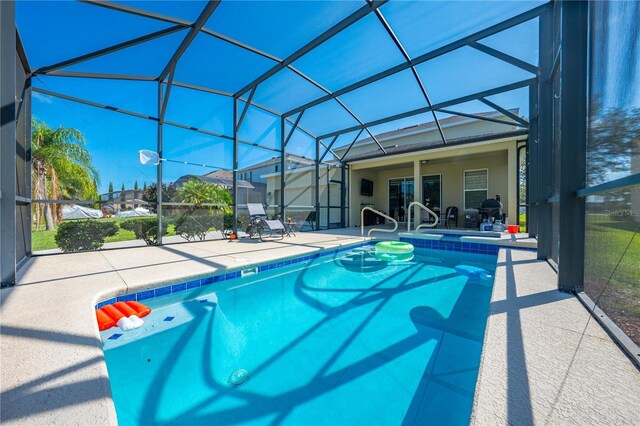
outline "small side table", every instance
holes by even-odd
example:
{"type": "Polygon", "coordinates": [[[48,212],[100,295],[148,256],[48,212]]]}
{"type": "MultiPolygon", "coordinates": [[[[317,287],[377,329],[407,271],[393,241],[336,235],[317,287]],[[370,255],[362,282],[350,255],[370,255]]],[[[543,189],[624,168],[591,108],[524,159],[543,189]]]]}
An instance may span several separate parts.
{"type": "Polygon", "coordinates": [[[290,237],[293,236],[295,237],[296,236],[295,232],[297,231],[297,225],[299,224],[292,222],[285,222],[284,224],[285,230],[285,234],[290,237]]]}

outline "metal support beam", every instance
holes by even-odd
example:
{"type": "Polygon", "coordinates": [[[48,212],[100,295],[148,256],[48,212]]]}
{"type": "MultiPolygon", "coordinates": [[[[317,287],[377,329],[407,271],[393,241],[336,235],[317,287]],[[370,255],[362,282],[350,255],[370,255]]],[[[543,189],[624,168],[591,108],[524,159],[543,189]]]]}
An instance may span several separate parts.
{"type": "MultiPolygon", "coordinates": [[[[285,207],[285,191],[286,179],[285,170],[286,165],[285,158],[285,150],[288,137],[286,141],[284,136],[285,130],[285,119],[281,115],[280,120],[280,136],[281,146],[280,169],[280,183],[281,187],[279,204],[280,202],[280,209],[281,215],[283,222],[286,218],[285,207]]],[[[295,129],[295,125],[289,136],[289,138],[295,129]]]]}
{"type": "Polygon", "coordinates": [[[323,96],[296,108],[284,113],[285,116],[290,116],[304,109],[307,109],[331,99],[337,97],[384,78],[445,54],[497,33],[513,27],[527,21],[535,18],[543,11],[549,8],[551,3],[546,3],[537,7],[497,24],[482,30],[463,38],[431,51],[412,59],[410,63],[403,63],[343,88],[334,92],[330,95],[323,96]]]}
{"type": "Polygon", "coordinates": [[[0,1],[0,283],[2,287],[15,285],[16,275],[16,120],[16,38],[15,15],[15,2],[9,1],[0,1]]]}
{"type": "Polygon", "coordinates": [[[343,163],[344,161],[344,160],[351,149],[357,141],[363,131],[363,129],[360,129],[360,130],[356,136],[353,141],[349,146],[340,159],[340,162],[343,163]]]}
{"type": "Polygon", "coordinates": [[[156,121],[159,118],[131,111],[126,110],[112,106],[110,106],[91,101],[86,100],[79,98],[35,87],[33,87],[31,91],[43,94],[83,104],[99,108],[107,109],[112,111],[140,118],[156,121]]]}
{"type": "Polygon", "coordinates": [[[233,45],[242,49],[279,63],[282,62],[282,59],[263,51],[231,38],[227,36],[214,31],[207,28],[202,28],[201,32],[215,38],[233,45]]]}
{"type": "Polygon", "coordinates": [[[585,187],[586,179],[587,100],[588,42],[588,27],[589,5],[587,1],[565,1],[561,3],[562,10],[561,25],[562,48],[561,57],[561,101],[560,112],[561,116],[560,167],[559,245],[558,283],[560,291],[582,291],[584,278],[585,226],[585,199],[577,197],[576,192],[585,187]]]}
{"type": "Polygon", "coordinates": [[[239,131],[246,115],[251,104],[253,98],[256,91],[257,86],[256,85],[251,91],[243,109],[239,119],[236,125],[236,131],[240,132],[239,131]]]}
{"type": "MultiPolygon", "coordinates": [[[[533,226],[533,230],[538,240],[538,250],[537,255],[539,259],[547,259],[552,257],[552,207],[547,201],[553,194],[552,184],[553,148],[554,138],[553,133],[554,119],[553,115],[554,107],[553,81],[540,78],[537,86],[538,96],[538,106],[536,110],[538,114],[538,136],[537,140],[530,139],[528,146],[529,178],[529,186],[531,190],[529,197],[531,221],[533,226]]],[[[550,75],[553,65],[554,52],[553,27],[553,11],[549,9],[540,14],[539,27],[539,63],[542,76],[550,75]]]]}
{"type": "Polygon", "coordinates": [[[473,42],[468,45],[477,50],[494,57],[502,61],[531,73],[539,77],[539,69],[538,67],[527,62],[519,59],[493,48],[479,42],[473,42]]]}
{"type": "MultiPolygon", "coordinates": [[[[361,125],[365,127],[364,128],[373,140],[377,143],[378,147],[382,150],[385,155],[387,154],[386,150],[382,146],[377,139],[373,134],[362,121],[357,117],[355,113],[351,110],[337,97],[334,98],[343,109],[354,119],[361,125]]],[[[332,92],[305,74],[290,65],[289,67],[291,70],[309,82],[321,90],[330,95],[332,92]]],[[[303,110],[301,113],[305,111],[303,110]]]]}
{"type": "Polygon", "coordinates": [[[320,140],[319,141],[320,145],[323,147],[334,156],[334,158],[338,159],[340,158],[330,147],[325,144],[320,140]]]}
{"type": "Polygon", "coordinates": [[[346,166],[343,162],[341,165],[341,179],[340,202],[340,219],[341,227],[344,228],[346,227],[346,202],[347,196],[346,189],[346,166]]]}
{"type": "Polygon", "coordinates": [[[320,180],[320,166],[319,168],[320,163],[319,159],[320,155],[320,143],[319,139],[316,139],[315,160],[315,201],[316,223],[316,230],[320,230],[320,186],[319,188],[320,180]]]}
{"type": "Polygon", "coordinates": [[[364,129],[369,135],[372,140],[376,143],[379,148],[385,155],[388,154],[384,147],[380,143],[378,139],[373,134],[370,130],[368,126],[362,121],[341,101],[336,97],[334,98],[364,129]]]}
{"type": "MultiPolygon", "coordinates": [[[[165,92],[164,97],[162,101],[159,115],[159,119],[162,123],[165,117],[166,111],[168,104],[171,90],[173,81],[175,74],[175,63],[174,66],[171,68],[169,78],[165,92]]],[[[160,84],[160,88],[162,91],[162,84],[160,84]]]]}
{"type": "MultiPolygon", "coordinates": [[[[51,96],[99,108],[108,109],[108,110],[144,119],[155,121],[159,121],[159,118],[146,115],[135,112],[82,99],[38,88],[32,88],[33,91],[51,96]]],[[[193,131],[211,136],[229,140],[233,140],[232,136],[222,134],[167,120],[163,119],[162,124],[193,131]]],[[[269,147],[243,140],[238,140],[238,142],[246,145],[255,146],[267,150],[279,152],[278,148],[269,147]]],[[[310,136],[315,138],[315,136],[311,135],[310,136]]]]}
{"type": "Polygon", "coordinates": [[[25,71],[28,77],[32,73],[26,53],[21,38],[17,29],[16,30],[16,47],[20,60],[25,71]]]}
{"type": "Polygon", "coordinates": [[[140,81],[147,82],[156,81],[158,77],[152,76],[142,76],[126,74],[116,74],[104,73],[86,72],[64,71],[52,71],[45,74],[41,74],[41,75],[57,77],[81,78],[96,79],[125,80],[132,81],[140,81]]]}
{"type": "Polygon", "coordinates": [[[187,26],[184,25],[177,25],[143,36],[139,37],[123,42],[89,53],[82,55],[48,66],[42,67],[33,71],[34,75],[43,74],[47,74],[53,71],[87,61],[93,59],[127,48],[149,41],[174,33],[183,29],[187,26]]]}
{"type": "Polygon", "coordinates": [[[547,75],[547,81],[551,81],[560,68],[560,62],[561,58],[560,56],[561,50],[561,46],[557,49],[556,55],[553,60],[553,64],[551,68],[551,69],[547,75]]]}
{"type": "Polygon", "coordinates": [[[323,43],[369,14],[379,7],[386,3],[387,0],[375,1],[370,4],[366,4],[341,21],[336,24],[290,55],[275,66],[238,91],[236,92],[236,96],[240,96],[286,67],[323,43]]]}
{"type": "Polygon", "coordinates": [[[238,114],[238,99],[234,97],[233,102],[233,171],[232,175],[233,183],[232,190],[233,212],[233,233],[237,238],[238,234],[238,189],[237,185],[238,163],[238,132],[237,128],[238,114]]]}
{"type": "MultiPolygon", "coordinates": [[[[536,78],[533,78],[509,84],[484,91],[449,100],[433,105],[433,109],[438,110],[451,106],[464,103],[473,100],[477,100],[481,97],[491,96],[496,94],[513,90],[518,88],[525,87],[536,82],[536,78]]],[[[365,123],[365,126],[373,127],[377,125],[386,123],[417,115],[431,111],[432,108],[427,106],[384,118],[365,123]]],[[[319,139],[326,139],[334,136],[359,130],[364,128],[364,126],[358,125],[336,131],[318,136],[319,139]]]]}
{"type": "Polygon", "coordinates": [[[529,127],[516,122],[497,119],[474,114],[470,114],[456,111],[447,109],[438,109],[439,112],[465,117],[473,119],[479,120],[501,124],[518,127],[525,128],[529,127]]]}
{"type": "MultiPolygon", "coordinates": [[[[129,13],[134,15],[158,20],[171,23],[176,24],[182,28],[189,27],[194,24],[189,21],[136,8],[112,2],[99,0],[79,0],[82,2],[115,10],[120,12],[129,13]]],[[[207,28],[202,27],[201,32],[215,38],[231,44],[235,46],[259,55],[276,62],[281,62],[282,60],[270,54],[207,28]]]]}
{"type": "MultiPolygon", "coordinates": [[[[162,215],[163,213],[163,189],[162,185],[163,179],[163,162],[159,161],[157,165],[156,191],[157,205],[156,204],[157,211],[157,245],[160,246],[163,244],[163,231],[162,233],[163,225],[162,226],[163,219],[162,215]]],[[[157,132],[157,142],[156,151],[161,159],[163,157],[163,121],[158,119],[157,132]]],[[[163,96],[162,83],[158,81],[157,94],[157,99],[158,115],[162,116],[163,96]]]]}
{"type": "Polygon", "coordinates": [[[411,63],[411,58],[399,39],[393,31],[391,27],[384,17],[381,11],[379,9],[375,11],[376,15],[386,31],[409,65],[411,70],[424,98],[431,110],[435,122],[442,140],[445,146],[447,142],[441,126],[429,96],[415,67],[411,63]]]}
{"type": "MultiPolygon", "coordinates": [[[[531,85],[529,88],[529,138],[526,147],[526,170],[527,182],[526,189],[527,209],[526,224],[529,237],[536,237],[538,233],[540,204],[536,201],[539,199],[539,190],[540,160],[539,156],[540,136],[540,120],[539,85],[547,83],[539,81],[538,85],[531,85]]],[[[518,205],[521,203],[518,198],[518,205]]],[[[517,151],[520,152],[520,147],[517,151]]]]}
{"type": "MultiPolygon", "coordinates": [[[[229,92],[219,90],[187,83],[175,81],[174,80],[173,85],[178,87],[185,88],[197,91],[219,95],[229,97],[233,97],[233,94],[229,92]]],[[[241,97],[240,100],[244,100],[241,97]]]]}
{"type": "MultiPolygon", "coordinates": [[[[186,88],[193,90],[220,95],[223,96],[233,97],[232,93],[222,91],[201,86],[186,83],[182,82],[178,82],[174,81],[173,84],[175,86],[186,88]]],[[[280,118],[281,114],[280,113],[263,105],[259,104],[255,102],[251,102],[252,106],[262,110],[280,118]]],[[[312,138],[316,138],[317,137],[303,127],[298,124],[297,128],[312,138]]],[[[295,123],[290,117],[286,117],[285,120],[290,123],[295,123]]],[[[247,99],[240,97],[238,98],[240,101],[247,102],[247,99]]]]}
{"type": "Polygon", "coordinates": [[[220,3],[220,0],[210,0],[206,5],[196,21],[192,24],[191,28],[166,65],[159,77],[159,81],[164,81],[171,69],[175,67],[176,63],[194,39],[220,3]]]}
{"type": "MultiPolygon", "coordinates": [[[[293,135],[304,113],[304,111],[302,111],[297,117],[291,129],[284,140],[282,145],[284,149],[293,135]]],[[[284,125],[285,118],[281,116],[284,125]]],[[[284,131],[285,127],[282,128],[283,133],[284,135],[284,131]]]]}
{"type": "Polygon", "coordinates": [[[340,136],[334,136],[332,140],[326,148],[325,152],[321,156],[319,161],[322,162],[325,157],[329,152],[331,148],[334,144],[338,138],[340,136]]]}
{"type": "Polygon", "coordinates": [[[481,96],[478,100],[499,112],[519,123],[524,127],[528,127],[528,122],[520,117],[519,117],[506,109],[498,105],[493,102],[488,100],[481,96]]]}
{"type": "Polygon", "coordinates": [[[189,26],[193,24],[188,21],[157,13],[146,10],[136,8],[111,1],[99,0],[80,0],[80,2],[109,9],[127,13],[147,18],[149,18],[171,23],[181,24],[185,26],[189,26]]]}

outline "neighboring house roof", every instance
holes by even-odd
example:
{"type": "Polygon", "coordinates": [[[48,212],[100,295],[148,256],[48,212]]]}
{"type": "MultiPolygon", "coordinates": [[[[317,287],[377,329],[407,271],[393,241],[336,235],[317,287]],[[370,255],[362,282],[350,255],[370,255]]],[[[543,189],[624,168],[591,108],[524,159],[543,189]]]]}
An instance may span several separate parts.
{"type": "Polygon", "coordinates": [[[207,173],[202,176],[207,177],[225,179],[227,179],[232,180],[233,176],[233,175],[232,171],[226,170],[215,170],[215,171],[208,173],[207,173]]]}
{"type": "MultiPolygon", "coordinates": [[[[240,171],[249,171],[262,168],[266,166],[273,165],[280,165],[280,157],[274,157],[267,160],[240,169],[240,171]]],[[[308,165],[314,164],[314,160],[288,153],[286,155],[286,161],[295,163],[299,164],[308,165]]]]}
{"type": "MultiPolygon", "coordinates": [[[[232,174],[230,178],[226,178],[216,177],[210,176],[214,173],[210,173],[206,175],[185,175],[181,177],[175,181],[175,187],[178,188],[184,183],[192,179],[197,179],[209,184],[214,185],[218,185],[222,186],[226,188],[231,188],[233,185],[232,174]]],[[[251,183],[243,180],[237,180],[237,188],[244,188],[253,189],[254,187],[251,183]]]]}

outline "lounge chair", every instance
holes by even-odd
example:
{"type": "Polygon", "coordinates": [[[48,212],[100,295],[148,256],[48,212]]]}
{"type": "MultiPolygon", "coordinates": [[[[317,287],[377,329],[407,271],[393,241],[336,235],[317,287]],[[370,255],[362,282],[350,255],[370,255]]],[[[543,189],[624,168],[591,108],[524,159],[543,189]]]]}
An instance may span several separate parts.
{"type": "Polygon", "coordinates": [[[458,207],[453,206],[449,206],[446,210],[445,217],[445,227],[448,229],[452,228],[451,227],[451,223],[455,224],[454,225],[454,228],[457,228],[458,218],[458,207]]]}
{"type": "Polygon", "coordinates": [[[265,241],[264,238],[271,238],[279,235],[282,240],[285,234],[285,226],[279,219],[273,220],[269,220],[263,205],[258,203],[247,203],[248,212],[251,218],[250,223],[247,228],[246,231],[250,238],[257,236],[259,237],[261,241],[265,241]]]}
{"type": "Polygon", "coordinates": [[[303,223],[303,225],[307,224],[311,229],[313,231],[315,230],[316,226],[316,211],[310,211],[305,220],[303,223]]]}

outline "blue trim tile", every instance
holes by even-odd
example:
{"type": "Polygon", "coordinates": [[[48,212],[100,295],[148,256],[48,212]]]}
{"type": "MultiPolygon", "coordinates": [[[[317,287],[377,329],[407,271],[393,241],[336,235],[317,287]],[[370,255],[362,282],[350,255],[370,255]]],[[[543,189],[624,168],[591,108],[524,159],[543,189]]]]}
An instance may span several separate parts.
{"type": "Polygon", "coordinates": [[[150,290],[139,292],[136,295],[137,300],[140,301],[153,298],[155,297],[155,293],[153,289],[151,290],[150,290]]]}
{"type": "Polygon", "coordinates": [[[202,286],[210,285],[214,283],[214,278],[212,277],[206,277],[208,278],[201,279],[200,284],[202,286]]]}
{"type": "Polygon", "coordinates": [[[186,290],[186,283],[179,283],[181,284],[176,284],[171,286],[171,292],[174,293],[184,291],[186,290]]]}
{"type": "Polygon", "coordinates": [[[190,281],[186,283],[186,287],[187,289],[191,289],[200,287],[200,280],[193,280],[195,281],[190,281]]]}
{"type": "Polygon", "coordinates": [[[171,294],[171,286],[164,286],[166,287],[156,288],[155,291],[155,297],[159,297],[164,295],[171,294]]]}
{"type": "Polygon", "coordinates": [[[127,294],[129,295],[118,296],[117,299],[118,302],[135,301],[136,301],[136,295],[134,294],[127,294]]]}
{"type": "Polygon", "coordinates": [[[96,309],[98,309],[109,304],[112,304],[117,302],[117,300],[116,298],[112,298],[107,300],[106,300],[97,304],[96,307],[96,309]]]}
{"type": "Polygon", "coordinates": [[[217,275],[213,277],[214,282],[220,282],[225,280],[225,275],[223,274],[221,275],[217,275]]]}

